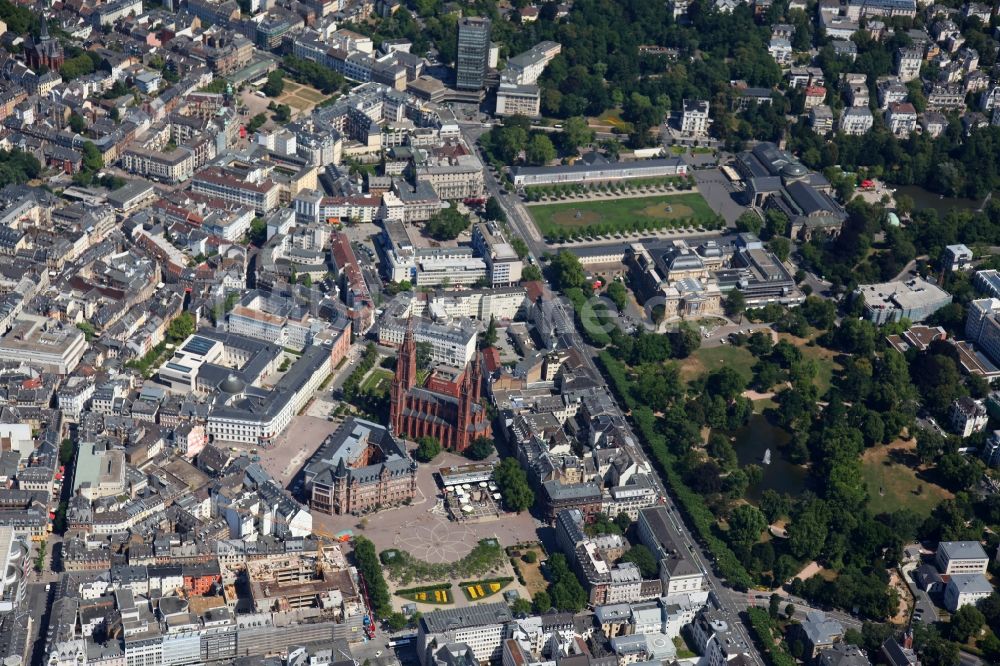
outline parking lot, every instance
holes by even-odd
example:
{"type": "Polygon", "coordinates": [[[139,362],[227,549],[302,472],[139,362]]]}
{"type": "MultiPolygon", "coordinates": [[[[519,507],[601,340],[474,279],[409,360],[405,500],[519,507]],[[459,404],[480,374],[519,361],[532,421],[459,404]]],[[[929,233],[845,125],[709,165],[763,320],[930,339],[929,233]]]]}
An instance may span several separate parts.
{"type": "MultiPolygon", "coordinates": [[[[274,442],[272,446],[266,449],[255,449],[260,457],[260,463],[268,473],[286,488],[301,468],[306,463],[326,437],[338,427],[339,422],[331,422],[324,418],[304,415],[293,417],[290,424],[274,442]]],[[[249,449],[243,445],[242,449],[249,449]]]]}
{"type": "Polygon", "coordinates": [[[733,185],[718,168],[713,169],[698,169],[691,171],[694,177],[699,191],[714,212],[722,216],[728,224],[732,224],[747,209],[733,198],[737,190],[733,185]]]}

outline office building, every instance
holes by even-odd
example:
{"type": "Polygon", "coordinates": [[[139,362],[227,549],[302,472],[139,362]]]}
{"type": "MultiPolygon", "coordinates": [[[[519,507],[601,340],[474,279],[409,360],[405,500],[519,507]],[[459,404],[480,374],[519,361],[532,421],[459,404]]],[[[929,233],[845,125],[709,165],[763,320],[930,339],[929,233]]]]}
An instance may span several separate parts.
{"type": "Polygon", "coordinates": [[[951,295],[936,286],[918,277],[905,282],[897,281],[875,284],[859,285],[856,293],[862,298],[864,305],[864,316],[875,324],[880,325],[905,318],[913,322],[922,321],[941,308],[953,302],[951,295]]]}
{"type": "Polygon", "coordinates": [[[446,645],[463,643],[473,651],[475,663],[498,662],[502,655],[502,644],[508,624],[514,620],[506,603],[488,603],[463,608],[439,609],[434,612],[423,614],[420,620],[417,638],[417,655],[422,666],[433,666],[434,662],[433,654],[446,645]]]}
{"type": "Polygon", "coordinates": [[[946,541],[939,543],[934,559],[940,573],[947,575],[961,574],[986,573],[990,559],[981,545],[978,541],[946,541]]]}
{"type": "Polygon", "coordinates": [[[490,19],[479,17],[465,17],[458,20],[457,31],[456,74],[456,88],[460,90],[481,90],[484,86],[484,81],[488,66],[490,46],[491,23],[490,19]]]}
{"type": "Polygon", "coordinates": [[[701,569],[691,557],[670,517],[666,508],[661,505],[639,510],[638,533],[640,540],[653,554],[659,562],[664,595],[696,592],[702,589],[704,582],[704,574],[701,569]]]}

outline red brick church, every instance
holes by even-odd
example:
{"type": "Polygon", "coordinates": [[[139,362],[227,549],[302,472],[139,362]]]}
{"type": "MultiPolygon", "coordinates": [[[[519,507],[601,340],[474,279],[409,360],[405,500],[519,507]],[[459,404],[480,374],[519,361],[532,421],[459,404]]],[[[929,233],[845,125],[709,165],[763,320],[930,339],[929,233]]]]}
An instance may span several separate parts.
{"type": "Polygon", "coordinates": [[[440,368],[431,373],[422,386],[417,386],[416,346],[412,325],[409,324],[399,351],[391,393],[390,425],[395,436],[411,440],[426,436],[437,438],[444,448],[461,453],[479,436],[490,436],[491,428],[486,411],[480,403],[482,378],[478,353],[466,367],[452,373],[440,368]]]}

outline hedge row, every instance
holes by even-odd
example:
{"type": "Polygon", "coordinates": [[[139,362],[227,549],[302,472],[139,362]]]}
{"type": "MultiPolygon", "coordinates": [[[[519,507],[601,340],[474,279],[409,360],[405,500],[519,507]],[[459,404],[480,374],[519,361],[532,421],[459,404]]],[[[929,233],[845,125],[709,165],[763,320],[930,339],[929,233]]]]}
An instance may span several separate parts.
{"type": "Polygon", "coordinates": [[[609,380],[612,391],[615,393],[617,399],[626,407],[628,411],[635,409],[635,401],[632,396],[629,381],[627,374],[627,368],[624,363],[612,356],[609,352],[602,350],[598,356],[598,360],[604,371],[605,377],[609,380]]]}
{"type": "Polygon", "coordinates": [[[751,607],[746,610],[749,618],[752,632],[760,650],[765,657],[765,662],[771,666],[796,666],[797,662],[786,650],[782,642],[775,644],[774,637],[774,623],[770,615],[764,609],[751,607]]]}
{"type": "Polygon", "coordinates": [[[452,587],[452,583],[440,583],[436,584],[410,588],[397,590],[396,593],[398,595],[413,594],[421,592],[431,592],[441,590],[446,590],[452,587]]]}
{"type": "Polygon", "coordinates": [[[654,414],[650,408],[642,406],[632,410],[632,418],[640,437],[645,443],[659,467],[663,478],[702,541],[709,549],[714,557],[719,575],[727,580],[731,586],[744,590],[749,589],[753,582],[751,577],[741,561],[725,542],[714,533],[715,517],[706,505],[702,496],[688,488],[677,471],[678,461],[670,452],[663,436],[656,431],[654,414]]]}
{"type": "Polygon", "coordinates": [[[581,288],[570,288],[564,290],[564,294],[571,302],[575,310],[576,327],[586,342],[592,346],[602,348],[611,343],[611,339],[608,333],[599,328],[606,322],[612,326],[616,325],[607,319],[607,309],[602,303],[592,304],[581,288]]]}

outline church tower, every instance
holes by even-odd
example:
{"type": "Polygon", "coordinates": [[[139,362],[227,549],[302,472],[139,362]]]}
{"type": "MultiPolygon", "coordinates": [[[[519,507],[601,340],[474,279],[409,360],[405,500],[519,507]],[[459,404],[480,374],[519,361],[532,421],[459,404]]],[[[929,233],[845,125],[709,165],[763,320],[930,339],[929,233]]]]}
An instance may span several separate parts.
{"type": "Polygon", "coordinates": [[[416,384],[417,371],[416,364],[416,349],[412,319],[408,319],[403,342],[398,353],[394,379],[391,388],[390,424],[395,436],[404,436],[403,414],[405,410],[408,391],[416,384]]]}

